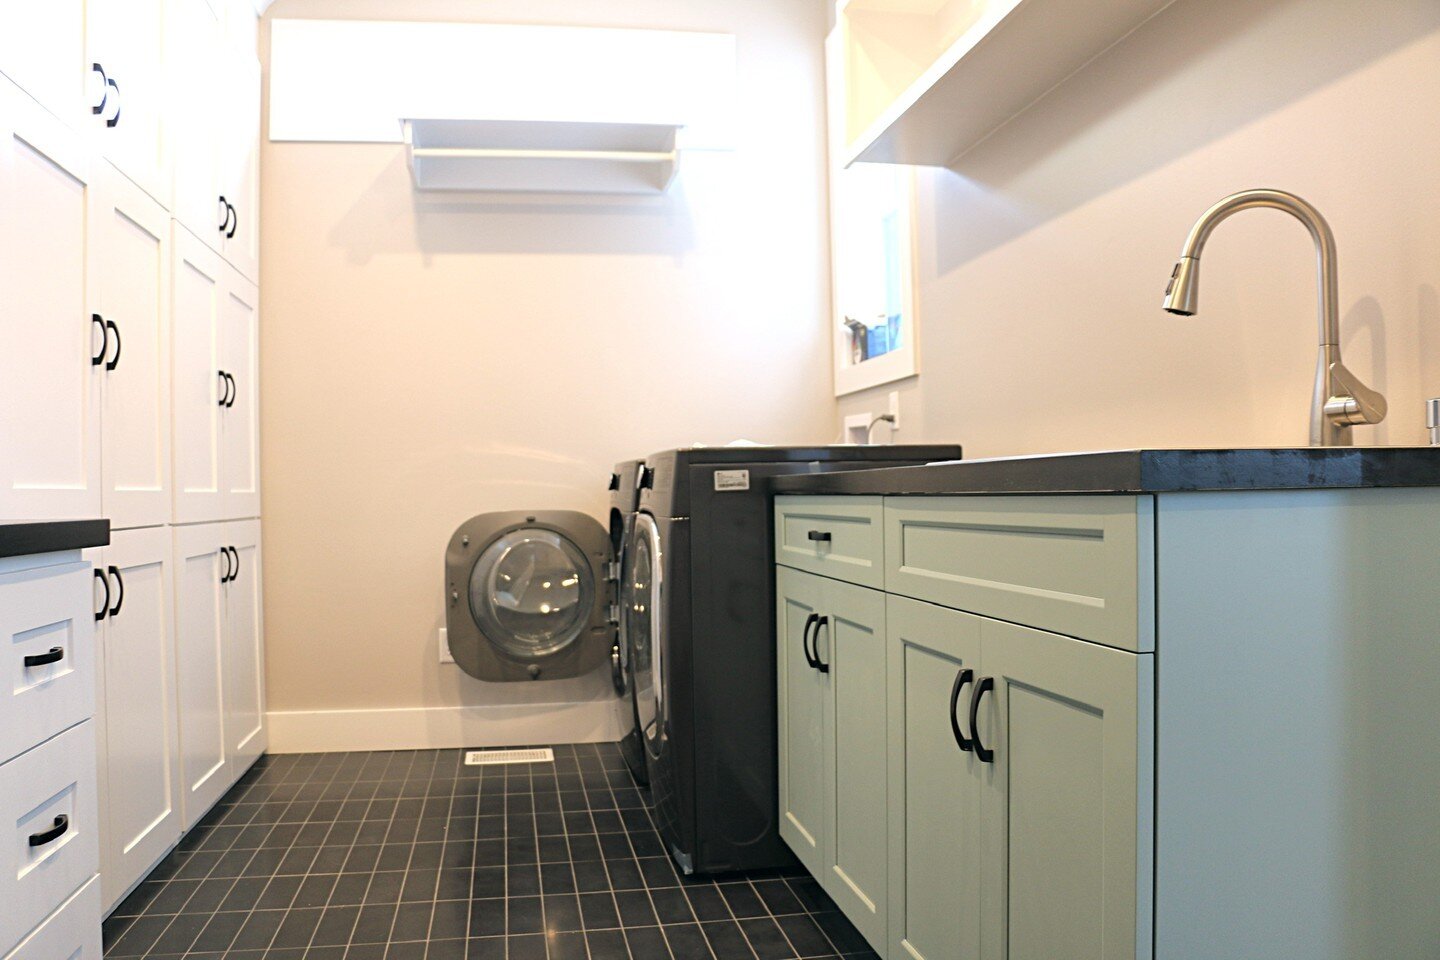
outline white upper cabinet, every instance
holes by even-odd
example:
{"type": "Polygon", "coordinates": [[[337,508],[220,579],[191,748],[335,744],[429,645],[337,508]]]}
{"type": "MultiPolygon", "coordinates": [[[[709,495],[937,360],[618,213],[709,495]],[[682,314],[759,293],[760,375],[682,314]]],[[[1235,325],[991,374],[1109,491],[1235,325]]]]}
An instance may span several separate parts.
{"type": "Polygon", "coordinates": [[[90,0],[86,11],[89,100],[88,118],[99,152],[167,209],[171,200],[165,123],[169,96],[166,86],[165,0],[90,0]]]}
{"type": "Polygon", "coordinates": [[[93,314],[95,307],[92,267],[93,244],[86,227],[93,201],[92,164],[81,137],[7,82],[0,82],[0,235],[0,340],[11,347],[0,351],[0,519],[72,518],[98,516],[101,508],[101,465],[98,441],[101,374],[117,346],[93,314]]]}
{"type": "Polygon", "coordinates": [[[249,280],[258,281],[259,245],[259,160],[261,67],[255,54],[231,49],[226,66],[224,92],[227,97],[217,132],[217,198],[222,195],[228,204],[229,222],[222,233],[223,241],[220,249],[227,260],[249,280]]]}
{"type": "Polygon", "coordinates": [[[224,279],[223,266],[218,255],[177,223],[173,233],[173,336],[172,367],[174,520],[180,523],[219,519],[223,514],[223,491],[220,469],[222,404],[230,391],[221,366],[221,309],[224,279]]]}
{"type": "Polygon", "coordinates": [[[4,0],[0,5],[0,71],[56,116],[73,125],[91,109],[87,98],[89,65],[86,61],[86,0],[4,0]]]}
{"type": "Polygon", "coordinates": [[[220,309],[222,363],[229,385],[229,393],[221,410],[222,426],[221,474],[225,518],[257,517],[260,513],[258,366],[258,290],[235,270],[226,270],[228,278],[220,309]]]}
{"type": "Polygon", "coordinates": [[[97,219],[91,234],[98,246],[99,314],[113,343],[109,357],[103,366],[103,509],[115,529],[163,524],[171,519],[170,374],[170,218],[163,208],[108,165],[103,164],[97,219]]]}

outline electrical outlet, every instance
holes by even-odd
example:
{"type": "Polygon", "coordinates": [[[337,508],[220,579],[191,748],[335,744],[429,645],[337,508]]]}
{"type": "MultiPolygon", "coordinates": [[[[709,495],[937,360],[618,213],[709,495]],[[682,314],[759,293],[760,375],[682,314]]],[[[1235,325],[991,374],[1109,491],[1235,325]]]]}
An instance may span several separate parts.
{"type": "Polygon", "coordinates": [[[441,664],[454,663],[455,661],[448,642],[448,632],[447,628],[441,627],[438,634],[439,640],[439,661],[441,664]]]}
{"type": "Polygon", "coordinates": [[[901,426],[900,413],[900,395],[898,391],[890,391],[888,395],[889,408],[888,413],[892,419],[889,424],[889,428],[892,433],[899,431],[901,426]]]}

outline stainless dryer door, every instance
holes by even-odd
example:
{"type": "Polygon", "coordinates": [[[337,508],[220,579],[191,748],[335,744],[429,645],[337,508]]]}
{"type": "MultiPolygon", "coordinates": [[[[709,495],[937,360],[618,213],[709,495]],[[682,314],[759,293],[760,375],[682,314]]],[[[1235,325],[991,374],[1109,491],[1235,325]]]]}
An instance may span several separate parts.
{"type": "Polygon", "coordinates": [[[661,755],[665,730],[665,705],[662,617],[663,566],[659,531],[652,517],[643,512],[636,516],[622,575],[624,634],[629,645],[633,695],[638,726],[647,752],[656,759],[661,755]]]}

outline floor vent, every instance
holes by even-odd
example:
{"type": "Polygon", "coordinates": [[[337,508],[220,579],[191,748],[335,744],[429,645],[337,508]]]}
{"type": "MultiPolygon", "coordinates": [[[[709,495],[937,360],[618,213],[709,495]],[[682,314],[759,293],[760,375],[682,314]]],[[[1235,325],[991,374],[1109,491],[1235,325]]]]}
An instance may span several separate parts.
{"type": "Polygon", "coordinates": [[[553,763],[554,756],[552,748],[470,751],[465,754],[465,765],[471,766],[540,763],[553,763]]]}

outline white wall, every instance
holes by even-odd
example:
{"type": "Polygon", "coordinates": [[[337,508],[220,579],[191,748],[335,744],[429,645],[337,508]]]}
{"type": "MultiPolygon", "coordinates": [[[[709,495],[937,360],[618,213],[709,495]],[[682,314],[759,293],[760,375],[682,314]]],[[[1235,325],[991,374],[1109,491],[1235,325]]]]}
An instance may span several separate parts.
{"type": "MultiPolygon", "coordinates": [[[[921,376],[903,385],[901,441],[961,441],[968,457],[1137,446],[1302,445],[1307,442],[1308,407],[1317,343],[1313,249],[1301,225],[1274,211],[1247,212],[1221,226],[1206,249],[1200,316],[1186,320],[1161,313],[1160,300],[1174,259],[1194,219],[1215,200],[1237,190],[1264,185],[1292,190],[1326,214],[1338,239],[1343,349],[1348,367],[1389,396],[1391,416],[1380,428],[1356,428],[1356,443],[1424,443],[1423,398],[1440,395],[1440,4],[1433,0],[1180,0],[975,150],[956,171],[923,171],[919,177],[919,286],[921,376]]],[[[840,413],[885,410],[883,389],[842,399],[840,413]]]]}
{"type": "Polygon", "coordinates": [[[316,17],[470,20],[719,31],[737,34],[742,122],[733,154],[687,154],[678,179],[664,199],[548,198],[471,200],[414,193],[399,146],[265,142],[263,149],[262,330],[268,687],[276,749],[548,741],[613,736],[618,715],[606,672],[578,681],[486,685],[437,662],[444,545],[456,525],[473,514],[504,509],[569,508],[605,516],[607,472],[615,461],[697,441],[825,442],[831,439],[834,413],[828,354],[821,48],[825,11],[819,0],[277,0],[265,20],[316,17]]]}

